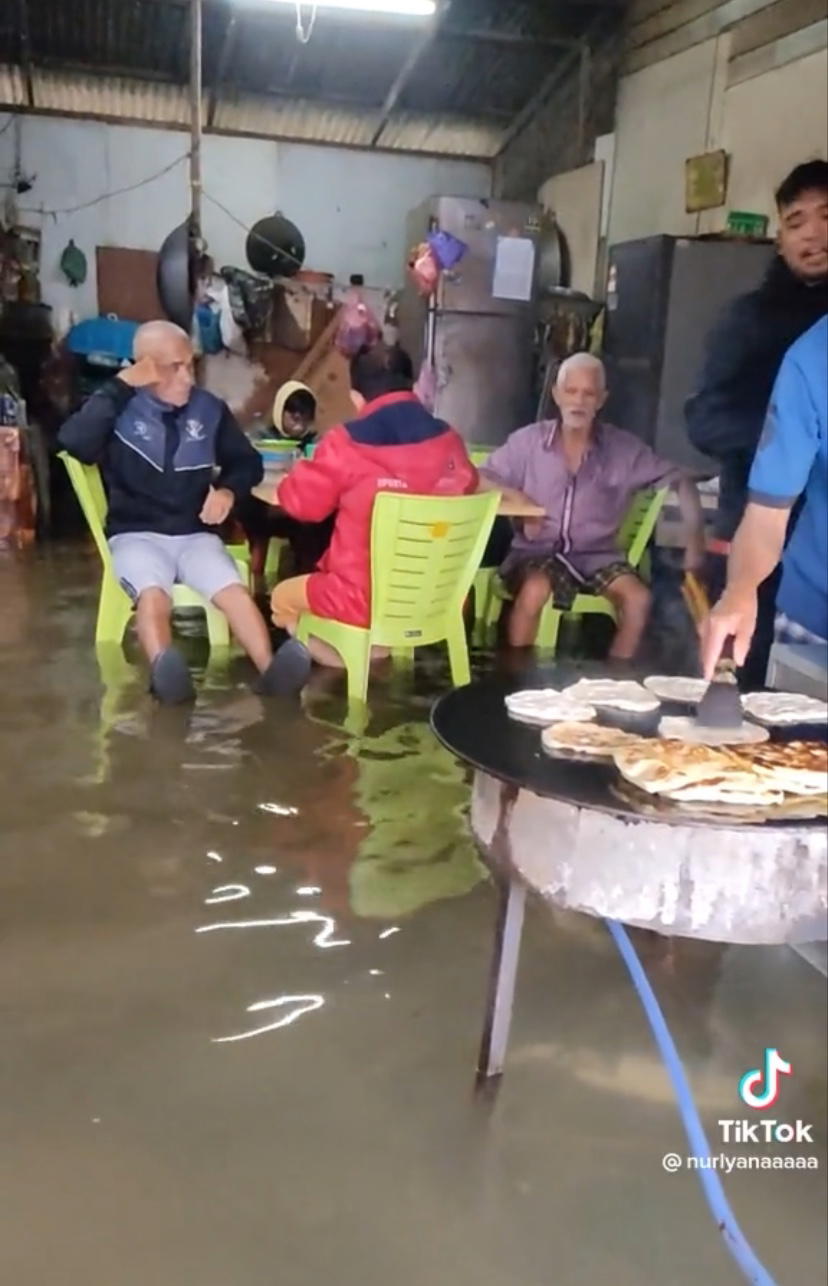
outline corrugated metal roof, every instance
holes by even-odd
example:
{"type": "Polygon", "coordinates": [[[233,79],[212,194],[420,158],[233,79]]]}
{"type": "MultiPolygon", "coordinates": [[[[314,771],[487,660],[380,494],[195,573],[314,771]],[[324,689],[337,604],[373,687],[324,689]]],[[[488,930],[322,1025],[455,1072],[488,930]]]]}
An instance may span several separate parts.
{"type": "MultiPolygon", "coordinates": [[[[252,6],[233,0],[204,0],[203,68],[206,100],[215,106],[211,123],[217,129],[354,146],[371,146],[382,121],[382,107],[424,28],[416,21],[319,10],[311,39],[304,45],[297,41],[295,11],[288,5],[252,6]]],[[[448,16],[400,89],[377,145],[400,149],[485,157],[492,155],[501,131],[521,111],[565,52],[565,46],[542,42],[566,41],[586,31],[602,5],[619,20],[627,0],[516,0],[507,7],[497,0],[453,0],[448,16]]],[[[173,126],[187,123],[186,87],[189,57],[188,5],[185,0],[26,0],[35,108],[173,126]]],[[[18,23],[0,16],[0,63],[14,69],[0,74],[0,105],[25,106],[25,78],[19,69],[27,56],[18,23]]],[[[0,13],[17,7],[0,0],[0,13]]]]}
{"type": "Polygon", "coordinates": [[[378,142],[379,146],[397,150],[422,152],[489,159],[498,153],[503,131],[495,125],[466,117],[436,117],[425,114],[396,113],[383,130],[378,142]]]}
{"type": "Polygon", "coordinates": [[[189,125],[189,96],[185,88],[169,84],[122,77],[96,77],[75,73],[48,72],[35,70],[33,74],[33,89],[34,105],[37,109],[76,115],[95,116],[134,121],[155,125],[179,125],[186,129],[189,125]]]}
{"type": "Polygon", "coordinates": [[[26,101],[26,94],[23,74],[20,68],[0,64],[0,104],[8,107],[23,106],[26,101]]]}
{"type": "Polygon", "coordinates": [[[298,99],[279,101],[262,97],[240,96],[232,100],[223,99],[218,106],[214,122],[216,128],[223,131],[244,133],[270,137],[357,147],[369,147],[379,121],[376,111],[328,107],[321,103],[298,99]]]}

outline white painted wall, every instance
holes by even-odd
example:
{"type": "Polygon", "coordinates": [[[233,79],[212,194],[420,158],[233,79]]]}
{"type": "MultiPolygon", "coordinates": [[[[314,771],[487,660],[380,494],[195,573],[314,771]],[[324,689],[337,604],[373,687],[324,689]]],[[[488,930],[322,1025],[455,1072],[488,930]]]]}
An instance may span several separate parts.
{"type": "Polygon", "coordinates": [[[685,214],[685,158],[704,152],[707,138],[712,82],[717,62],[717,40],[713,39],[621,79],[617,106],[615,158],[609,236],[611,244],[659,233],[689,235],[696,231],[696,215],[685,214]]]}
{"type": "Polygon", "coordinates": [[[729,208],[769,214],[773,224],[775,213],[772,190],[798,162],[825,155],[828,148],[828,50],[823,50],[728,88],[726,93],[721,143],[732,155],[728,200],[729,208]]]}
{"type": "MultiPolygon", "coordinates": [[[[402,282],[405,253],[405,216],[410,209],[435,194],[489,196],[491,189],[491,167],[482,163],[404,156],[209,134],[204,140],[203,185],[246,226],[279,208],[299,226],[307,243],[306,266],[346,280],[351,273],[363,272],[367,284],[391,288],[402,282]]],[[[110,245],[155,250],[188,212],[187,166],[185,161],[146,187],[55,218],[40,212],[78,206],[106,193],[138,183],[184,155],[190,141],[184,133],[71,119],[32,116],[21,118],[22,167],[37,176],[33,190],[20,199],[20,222],[42,228],[42,287],[45,301],[57,310],[72,309],[80,316],[96,313],[95,246],[110,245]],[[73,291],[58,270],[59,257],[70,236],[86,254],[91,272],[86,285],[73,291]]],[[[205,198],[203,214],[204,230],[216,263],[247,267],[244,253],[245,231],[205,198]]],[[[15,125],[0,134],[0,184],[7,184],[14,159],[15,125]]],[[[8,118],[0,114],[0,132],[8,118]]]]}
{"type": "Polygon", "coordinates": [[[723,229],[729,208],[764,213],[774,217],[773,188],[798,161],[825,154],[828,137],[828,56],[824,49],[729,86],[729,34],[723,34],[621,79],[616,120],[616,151],[609,234],[611,244],[659,233],[686,235],[723,229]],[[684,159],[721,146],[729,152],[731,165],[727,204],[721,209],[698,215],[685,213],[684,159]]]}

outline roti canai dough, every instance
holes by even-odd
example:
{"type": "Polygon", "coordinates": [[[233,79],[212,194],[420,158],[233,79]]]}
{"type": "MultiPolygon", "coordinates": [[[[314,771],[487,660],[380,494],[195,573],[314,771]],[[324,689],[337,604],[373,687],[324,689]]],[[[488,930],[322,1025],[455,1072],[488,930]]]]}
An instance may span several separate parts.
{"type": "Polygon", "coordinates": [[[510,717],[522,722],[545,727],[558,721],[566,721],[575,723],[586,722],[595,719],[597,712],[595,707],[585,702],[577,701],[555,688],[523,690],[506,696],[505,703],[510,717]]]}
{"type": "Polygon", "coordinates": [[[564,689],[564,694],[575,700],[582,701],[601,707],[611,708],[634,713],[646,713],[658,709],[660,703],[657,698],[640,684],[632,680],[592,679],[584,678],[564,689]]]}
{"type": "Polygon", "coordinates": [[[711,728],[700,725],[694,717],[665,716],[659,724],[658,735],[665,739],[714,746],[761,743],[767,741],[770,735],[767,729],[745,721],[737,728],[711,728]]]}
{"type": "Polygon", "coordinates": [[[743,706],[746,713],[763,723],[782,726],[787,724],[810,723],[828,723],[828,704],[803,694],[767,691],[747,694],[743,697],[743,706]]]}

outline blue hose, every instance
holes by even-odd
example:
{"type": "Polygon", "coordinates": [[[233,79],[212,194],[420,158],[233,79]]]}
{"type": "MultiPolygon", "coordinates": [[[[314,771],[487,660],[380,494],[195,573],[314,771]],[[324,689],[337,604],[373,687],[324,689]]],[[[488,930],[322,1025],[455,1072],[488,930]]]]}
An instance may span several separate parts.
{"type": "MultiPolygon", "coordinates": [[[[625,928],[618,921],[606,920],[607,925],[636,988],[657,1045],[673,1085],[679,1111],[693,1156],[706,1160],[710,1159],[710,1148],[692,1096],[683,1065],[660,1006],[625,928]]],[[[697,1172],[706,1201],[728,1249],[747,1281],[755,1286],[777,1286],[773,1278],[758,1259],[739,1226],[728,1202],[718,1172],[711,1168],[699,1168],[697,1172]]]]}

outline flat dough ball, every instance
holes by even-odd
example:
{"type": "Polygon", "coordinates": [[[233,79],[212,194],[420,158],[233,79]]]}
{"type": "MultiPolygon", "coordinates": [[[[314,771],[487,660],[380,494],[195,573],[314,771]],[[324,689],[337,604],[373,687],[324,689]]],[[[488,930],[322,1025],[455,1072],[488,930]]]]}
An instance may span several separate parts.
{"type": "Polygon", "coordinates": [[[643,686],[660,700],[690,705],[698,705],[709,685],[705,680],[686,676],[651,676],[643,680],[643,686]]]}
{"type": "Polygon", "coordinates": [[[594,707],[584,702],[578,702],[555,689],[532,689],[510,694],[504,699],[509,716],[515,720],[537,726],[545,727],[558,721],[575,722],[588,722],[596,718],[597,712],[594,707]]]}
{"type": "Polygon", "coordinates": [[[657,698],[640,684],[631,680],[593,679],[582,678],[564,690],[564,694],[574,700],[583,701],[602,707],[616,709],[633,713],[647,713],[658,709],[660,703],[657,698]]]}
{"type": "Polygon", "coordinates": [[[660,721],[658,732],[660,738],[713,746],[722,745],[753,744],[769,740],[769,731],[755,724],[744,722],[739,728],[723,729],[713,729],[700,726],[694,718],[666,716],[660,721]]]}
{"type": "Polygon", "coordinates": [[[743,698],[743,705],[746,712],[763,723],[780,726],[802,723],[828,723],[828,705],[805,694],[768,691],[745,694],[743,698]]]}

